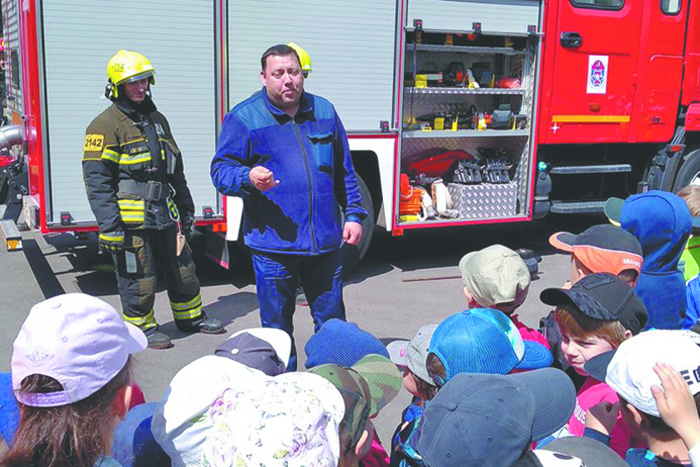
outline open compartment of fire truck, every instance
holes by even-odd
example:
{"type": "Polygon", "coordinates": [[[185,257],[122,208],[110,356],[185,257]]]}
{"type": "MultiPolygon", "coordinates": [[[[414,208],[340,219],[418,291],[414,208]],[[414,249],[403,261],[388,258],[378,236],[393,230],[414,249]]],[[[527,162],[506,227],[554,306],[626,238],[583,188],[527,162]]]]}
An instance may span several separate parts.
{"type": "Polygon", "coordinates": [[[537,55],[539,44],[536,25],[525,26],[516,33],[484,34],[479,23],[470,24],[472,32],[424,30],[421,19],[413,19],[413,27],[406,27],[405,36],[402,111],[402,127],[400,133],[400,175],[398,223],[402,226],[469,222],[478,220],[530,218],[531,191],[534,167],[533,145],[537,55]]]}

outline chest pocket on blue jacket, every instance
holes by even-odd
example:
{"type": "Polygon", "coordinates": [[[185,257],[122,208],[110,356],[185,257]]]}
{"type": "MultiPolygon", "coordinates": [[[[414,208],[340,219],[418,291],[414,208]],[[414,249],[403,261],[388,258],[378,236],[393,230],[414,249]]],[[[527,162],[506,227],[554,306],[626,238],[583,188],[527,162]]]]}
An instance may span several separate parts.
{"type": "Polygon", "coordinates": [[[333,167],[333,133],[320,133],[318,134],[309,134],[308,137],[311,143],[313,154],[313,159],[315,164],[319,171],[325,172],[332,175],[333,167]]]}

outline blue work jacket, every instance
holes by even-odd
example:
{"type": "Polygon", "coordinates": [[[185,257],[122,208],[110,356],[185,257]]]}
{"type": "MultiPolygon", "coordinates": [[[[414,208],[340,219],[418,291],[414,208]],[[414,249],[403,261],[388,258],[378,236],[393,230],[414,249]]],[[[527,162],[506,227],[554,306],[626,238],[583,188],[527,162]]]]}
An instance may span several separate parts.
{"type": "Polygon", "coordinates": [[[265,88],[237,105],[226,117],[211,166],[211,175],[214,186],[221,194],[241,197],[244,201],[244,240],[250,248],[263,252],[312,256],[334,251],[342,245],[342,209],[347,220],[359,222],[368,214],[362,207],[358,184],[352,162],[345,130],[332,104],[324,98],[304,92],[301,97],[299,110],[293,118],[270,102],[265,88]],[[255,166],[262,166],[272,171],[279,185],[262,193],[250,183],[249,172],[255,166]]]}

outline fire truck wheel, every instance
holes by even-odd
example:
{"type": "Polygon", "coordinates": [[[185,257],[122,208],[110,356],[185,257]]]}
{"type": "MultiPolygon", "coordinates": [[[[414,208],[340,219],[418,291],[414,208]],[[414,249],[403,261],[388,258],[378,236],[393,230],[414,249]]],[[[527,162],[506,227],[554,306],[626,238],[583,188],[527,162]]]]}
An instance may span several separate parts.
{"type": "Polygon", "coordinates": [[[696,185],[700,185],[700,148],[696,148],[690,152],[685,156],[684,161],[679,171],[672,191],[675,193],[684,187],[691,184],[696,185]]]}
{"type": "Polygon", "coordinates": [[[373,203],[369,189],[362,178],[358,177],[359,190],[362,197],[362,205],[369,214],[362,222],[363,230],[363,234],[360,243],[354,246],[346,244],[342,247],[344,275],[346,275],[357,265],[367,252],[371,241],[375,224],[373,203]]]}

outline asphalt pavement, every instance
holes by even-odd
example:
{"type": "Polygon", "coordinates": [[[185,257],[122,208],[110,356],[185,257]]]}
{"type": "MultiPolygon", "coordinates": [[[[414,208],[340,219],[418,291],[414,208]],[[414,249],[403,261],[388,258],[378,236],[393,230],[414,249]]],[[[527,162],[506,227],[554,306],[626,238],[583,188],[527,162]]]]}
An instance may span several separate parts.
{"type": "MultiPolygon", "coordinates": [[[[555,251],[547,242],[551,233],[563,230],[578,233],[591,225],[606,222],[602,215],[586,216],[550,216],[542,221],[407,231],[403,237],[392,237],[385,233],[376,233],[366,257],[346,278],[344,294],[348,320],[371,332],[386,344],[396,339],[410,339],[423,324],[436,323],[467,306],[457,263],[464,254],[498,243],[514,248],[529,248],[542,258],[538,279],[532,282],[527,300],[518,311],[522,322],[537,328],[539,318],[547,314],[550,308],[539,302],[538,295],[544,288],[561,286],[570,276],[570,256],[555,251]]],[[[121,310],[113,271],[108,258],[98,253],[96,239],[79,240],[68,234],[41,235],[35,232],[24,232],[24,251],[7,253],[0,246],[0,314],[3,324],[0,328],[0,371],[9,371],[13,341],[32,304],[61,293],[81,292],[99,297],[121,310]]],[[[173,338],[174,348],[166,350],[148,350],[136,355],[135,378],[149,401],[157,401],[166,392],[169,382],[178,370],[191,361],[213,352],[217,345],[238,330],[259,326],[258,306],[252,272],[244,255],[237,255],[229,272],[205,261],[198,263],[198,275],[202,284],[202,296],[207,314],[223,320],[226,325],[226,334],[217,336],[180,333],[173,323],[164,284],[159,284],[155,308],[160,327],[173,338]]],[[[375,420],[377,430],[385,445],[390,443],[390,436],[400,419],[400,414],[411,398],[403,389],[375,420]]],[[[314,330],[308,307],[298,305],[295,317],[295,337],[301,366],[305,360],[304,345],[314,330]]]]}

